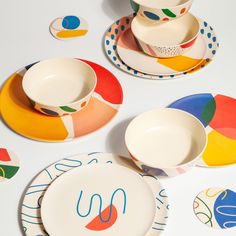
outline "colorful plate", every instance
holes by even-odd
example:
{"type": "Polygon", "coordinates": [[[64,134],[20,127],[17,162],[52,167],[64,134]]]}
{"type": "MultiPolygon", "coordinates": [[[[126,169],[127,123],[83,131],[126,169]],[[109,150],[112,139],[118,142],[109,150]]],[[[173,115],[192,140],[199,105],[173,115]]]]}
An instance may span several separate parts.
{"type": "Polygon", "coordinates": [[[123,92],[120,84],[114,75],[103,67],[92,62],[85,61],[87,63],[95,70],[98,81],[94,94],[86,108],[79,112],[74,114],[61,117],[51,117],[41,114],[33,109],[22,88],[22,78],[27,69],[29,69],[31,65],[20,70],[13,74],[3,87],[1,94],[1,114],[7,125],[16,132],[31,139],[50,142],[54,142],[71,140],[91,133],[101,128],[109,122],[116,115],[123,100],[123,92]]]}
{"type": "Polygon", "coordinates": [[[76,16],[72,15],[66,15],[68,16],[59,17],[53,20],[49,27],[50,32],[54,38],[55,37],[56,39],[65,40],[66,40],[83,36],[87,34],[88,30],[88,24],[86,20],[81,17],[76,16]]]}
{"type": "Polygon", "coordinates": [[[223,95],[215,95],[208,93],[204,94],[197,94],[188,96],[180,99],[169,105],[169,107],[183,110],[188,112],[197,117],[203,124],[206,128],[208,133],[208,144],[206,149],[199,164],[200,166],[211,167],[216,167],[225,166],[229,165],[236,164],[236,99],[223,95]]]}
{"type": "Polygon", "coordinates": [[[118,165],[97,164],[93,166],[89,165],[69,171],[54,181],[48,188],[43,198],[41,208],[41,215],[43,224],[48,234],[60,236],[69,235],[94,235],[94,233],[103,231],[102,236],[116,236],[125,235],[128,231],[130,236],[144,235],[148,232],[152,225],[154,220],[156,210],[155,203],[155,196],[148,185],[140,174],[125,167],[118,165]]]}
{"type": "Polygon", "coordinates": [[[106,33],[105,38],[105,50],[108,57],[117,67],[133,75],[148,79],[170,79],[179,77],[188,74],[193,73],[204,67],[211,62],[216,52],[219,45],[217,38],[211,26],[206,22],[199,20],[201,25],[201,33],[199,38],[193,48],[188,52],[185,55],[172,58],[163,59],[151,57],[141,52],[133,38],[130,28],[133,16],[128,16],[120,19],[111,26],[106,33]]]}
{"type": "Polygon", "coordinates": [[[194,212],[197,217],[201,222],[210,227],[220,229],[225,229],[229,228],[236,227],[236,216],[235,212],[236,206],[236,192],[228,189],[218,188],[210,188],[203,191],[195,198],[193,208],[194,208],[194,212]]]}
{"type": "Polygon", "coordinates": [[[18,158],[15,153],[14,153],[10,150],[4,149],[6,148],[0,148],[0,182],[8,180],[14,177],[20,168],[20,163],[18,158]]]}
{"type": "MultiPolygon", "coordinates": [[[[94,153],[87,155],[80,155],[69,158],[66,158],[53,164],[41,172],[32,182],[26,191],[22,206],[22,211],[21,213],[23,229],[26,235],[30,236],[35,235],[40,235],[44,236],[48,235],[45,230],[42,222],[40,210],[41,210],[41,205],[44,194],[50,184],[59,176],[68,171],[77,167],[93,164],[118,164],[122,166],[130,168],[132,170],[137,171],[131,160],[113,154],[94,153]]],[[[165,227],[168,216],[168,198],[165,191],[156,177],[150,176],[140,173],[140,174],[151,189],[155,196],[156,208],[155,218],[152,226],[146,236],[157,236],[161,234],[165,227]]],[[[115,223],[119,224],[120,220],[118,216],[112,227],[104,229],[104,223],[99,220],[99,218],[92,219],[93,217],[85,224],[90,228],[99,230],[98,234],[103,235],[106,231],[104,230],[110,230],[115,229],[114,225],[115,223]]],[[[117,208],[117,212],[121,212],[120,217],[122,217],[122,201],[117,208]]],[[[127,198],[127,205],[126,210],[129,211],[128,208],[128,196],[127,198]]],[[[104,215],[111,213],[108,211],[103,213],[104,215]]],[[[86,207],[83,212],[86,212],[88,208],[86,207]]],[[[122,196],[122,192],[116,195],[122,196]]],[[[140,225],[135,225],[135,227],[140,227],[140,225]]],[[[135,211],[141,210],[140,208],[135,211]]],[[[114,199],[116,202],[116,197],[114,199]]],[[[94,235],[94,231],[92,231],[94,235]]]]}

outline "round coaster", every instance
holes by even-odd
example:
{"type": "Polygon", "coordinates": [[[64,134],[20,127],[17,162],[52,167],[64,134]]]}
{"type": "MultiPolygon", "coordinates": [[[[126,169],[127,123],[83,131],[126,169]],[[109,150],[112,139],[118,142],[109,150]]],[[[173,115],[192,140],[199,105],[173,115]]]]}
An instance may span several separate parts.
{"type": "Polygon", "coordinates": [[[190,113],[200,120],[206,128],[208,135],[208,142],[207,147],[205,151],[202,156],[201,162],[199,164],[200,166],[209,167],[218,167],[236,164],[236,99],[231,97],[219,94],[214,95],[214,94],[207,93],[205,94],[197,94],[184,97],[172,103],[169,107],[172,108],[183,110],[190,113]]]}
{"type": "Polygon", "coordinates": [[[203,223],[208,226],[213,228],[224,229],[231,228],[236,226],[236,192],[228,189],[218,188],[210,188],[203,191],[195,198],[194,203],[194,212],[198,219],[203,223]]]}
{"type": "Polygon", "coordinates": [[[76,16],[72,15],[66,15],[68,16],[60,17],[59,17],[52,21],[52,22],[49,27],[51,35],[57,39],[64,40],[66,40],[83,36],[87,34],[88,30],[88,24],[86,20],[81,17],[76,16]]]}
{"type": "MultiPolygon", "coordinates": [[[[45,236],[48,235],[44,227],[41,216],[41,208],[42,200],[47,189],[54,180],[58,178],[58,181],[62,181],[58,177],[67,172],[69,176],[70,170],[78,168],[74,173],[78,174],[83,171],[82,167],[99,164],[115,164],[129,168],[133,176],[133,172],[138,170],[131,160],[117,155],[104,153],[92,153],[90,154],[83,154],[61,160],[44,169],[32,182],[26,191],[22,206],[22,210],[21,215],[23,228],[26,236],[39,235],[45,236]]],[[[129,195],[126,195],[125,215],[123,214],[124,208],[124,191],[118,189],[114,194],[115,189],[112,189],[112,192],[106,191],[111,194],[108,199],[104,199],[105,189],[101,196],[104,207],[100,208],[100,218],[98,212],[99,208],[93,206],[99,204],[100,198],[97,194],[92,202],[90,214],[84,217],[80,217],[77,213],[77,204],[74,209],[80,222],[80,226],[85,225],[83,230],[87,230],[86,235],[92,235],[96,234],[107,235],[117,235],[116,224],[119,225],[122,221],[122,217],[125,217],[126,213],[133,208],[129,208],[129,203],[133,198],[129,200],[129,195]],[[113,202],[114,208],[106,208],[110,203],[112,196],[114,192],[113,202]],[[101,217],[104,221],[108,219],[110,214],[110,221],[102,222],[101,217]]],[[[134,178],[139,178],[139,181],[144,181],[143,185],[145,189],[146,183],[151,190],[155,199],[155,205],[151,208],[155,210],[154,219],[150,228],[145,235],[148,236],[158,236],[164,231],[168,215],[168,211],[169,207],[168,202],[168,198],[164,189],[156,177],[149,176],[141,172],[135,172],[140,174],[134,178]]],[[[90,207],[89,201],[85,200],[93,195],[89,188],[85,187],[80,200],[84,207],[79,209],[80,214],[86,215],[90,207]]],[[[87,178],[84,174],[85,181],[91,181],[91,183],[97,183],[98,188],[92,190],[98,194],[103,187],[100,182],[94,181],[94,178],[85,179],[87,178]]],[[[120,180],[111,173],[108,179],[115,183],[120,180]]],[[[143,224],[147,220],[142,220],[139,224],[133,225],[138,229],[143,229],[143,224]]],[[[136,209],[141,214],[144,204],[136,209]]],[[[80,192],[77,193],[79,194],[76,198],[76,203],[78,203],[80,192]]],[[[103,173],[100,174],[98,178],[104,178],[103,173]]],[[[137,194],[136,190],[130,194],[137,194]]],[[[83,184],[80,180],[77,184],[83,184]]],[[[148,208],[143,210],[145,213],[148,208]]],[[[146,193],[150,193],[147,189],[146,193]]],[[[129,182],[127,178],[125,180],[129,182]]]]}
{"type": "Polygon", "coordinates": [[[171,79],[180,77],[184,75],[193,73],[203,68],[211,62],[219,46],[218,40],[212,27],[206,22],[200,19],[199,19],[201,27],[200,34],[201,39],[197,42],[194,50],[191,50],[184,55],[178,57],[162,59],[161,58],[149,57],[148,60],[155,68],[155,70],[149,66],[144,69],[144,65],[146,65],[147,56],[142,53],[138,48],[137,50],[137,45],[132,44],[123,42],[118,45],[118,41],[121,35],[125,32],[130,29],[131,23],[134,16],[126,16],[116,21],[112,25],[108,30],[105,35],[104,43],[105,47],[105,51],[108,57],[112,63],[122,70],[128,73],[138,77],[149,79],[171,79]],[[119,57],[117,48],[119,45],[119,51],[123,59],[125,58],[125,62],[119,57]],[[201,53],[199,52],[199,48],[196,48],[196,45],[199,47],[199,42],[201,46],[201,53]],[[201,38],[204,42],[206,46],[202,46],[201,38]],[[145,71],[151,74],[140,72],[145,71]],[[204,48],[206,49],[205,53],[203,52],[204,48]],[[134,61],[130,60],[132,57],[134,61]],[[131,66],[136,67],[132,68],[131,66]]]}
{"type": "Polygon", "coordinates": [[[20,163],[18,157],[10,150],[4,148],[0,148],[0,182],[8,180],[14,177],[18,171],[20,167],[20,163]]]}
{"type": "Polygon", "coordinates": [[[98,231],[103,231],[103,236],[118,235],[125,235],[128,231],[130,236],[145,235],[152,225],[155,215],[155,197],[148,185],[139,174],[125,167],[118,165],[97,164],[93,166],[89,165],[69,171],[57,179],[50,185],[45,194],[42,201],[41,214],[43,224],[48,234],[61,236],[66,235],[92,235],[98,231]],[[137,188],[139,193],[137,195],[137,188]]]}
{"type": "Polygon", "coordinates": [[[123,101],[123,92],[120,83],[112,73],[103,67],[92,62],[86,61],[94,70],[98,79],[96,88],[92,98],[90,100],[89,104],[82,110],[73,114],[60,117],[52,117],[42,114],[34,109],[25,94],[22,87],[22,80],[23,76],[32,65],[23,68],[12,75],[3,86],[1,94],[1,102],[0,106],[1,110],[1,114],[4,120],[9,127],[16,132],[31,139],[50,142],[59,142],[71,140],[91,133],[103,127],[113,119],[117,113],[123,101]]]}

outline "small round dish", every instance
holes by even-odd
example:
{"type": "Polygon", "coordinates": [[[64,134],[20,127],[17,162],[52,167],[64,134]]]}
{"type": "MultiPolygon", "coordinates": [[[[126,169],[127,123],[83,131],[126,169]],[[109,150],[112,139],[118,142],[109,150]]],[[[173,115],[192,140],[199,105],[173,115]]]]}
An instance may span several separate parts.
{"type": "Polygon", "coordinates": [[[131,24],[131,29],[140,48],[147,54],[154,57],[164,58],[175,57],[183,54],[187,52],[194,44],[198,36],[200,31],[200,27],[198,19],[194,16],[189,13],[182,17],[175,20],[176,21],[164,22],[165,23],[160,22],[154,25],[149,23],[143,19],[136,16],[133,20],[131,24]]]}
{"type": "Polygon", "coordinates": [[[173,20],[187,13],[189,10],[193,2],[193,0],[131,0],[131,5],[134,11],[140,16],[150,22],[166,21],[173,20]]]}
{"type": "Polygon", "coordinates": [[[129,125],[126,131],[125,138],[125,142],[129,152],[130,152],[132,159],[138,167],[149,174],[167,176],[175,176],[184,173],[197,164],[197,163],[205,149],[207,144],[207,135],[204,127],[200,121],[189,113],[175,109],[165,108],[159,109],[159,108],[144,113],[135,118],[129,125]]]}
{"type": "Polygon", "coordinates": [[[25,74],[23,78],[22,85],[24,91],[28,98],[29,98],[35,109],[47,115],[60,116],[77,112],[86,107],[95,89],[97,82],[97,78],[93,69],[87,64],[79,60],[71,58],[55,58],[42,61],[31,67],[25,74]]]}

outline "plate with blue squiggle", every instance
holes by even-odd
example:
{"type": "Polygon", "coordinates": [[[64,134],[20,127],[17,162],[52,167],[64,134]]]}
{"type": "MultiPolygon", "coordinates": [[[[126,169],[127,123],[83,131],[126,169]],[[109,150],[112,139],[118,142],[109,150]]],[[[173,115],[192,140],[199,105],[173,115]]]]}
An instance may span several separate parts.
{"type": "Polygon", "coordinates": [[[97,235],[116,235],[143,236],[159,236],[165,228],[168,215],[168,198],[164,189],[156,177],[146,175],[138,170],[130,160],[113,154],[97,153],[93,153],[88,155],[80,155],[64,159],[55,163],[42,171],[34,180],[28,188],[23,201],[22,208],[22,223],[25,235],[54,235],[58,236],[65,235],[84,235],[88,236],[97,235]]]}

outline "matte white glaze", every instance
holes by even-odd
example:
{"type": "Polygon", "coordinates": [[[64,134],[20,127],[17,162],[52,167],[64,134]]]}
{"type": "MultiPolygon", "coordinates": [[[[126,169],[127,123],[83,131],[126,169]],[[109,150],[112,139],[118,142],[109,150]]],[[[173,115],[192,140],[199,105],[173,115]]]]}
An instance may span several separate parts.
{"type": "Polygon", "coordinates": [[[190,0],[133,0],[137,3],[144,6],[152,8],[162,8],[173,7],[181,5],[189,1],[190,0]]]}

